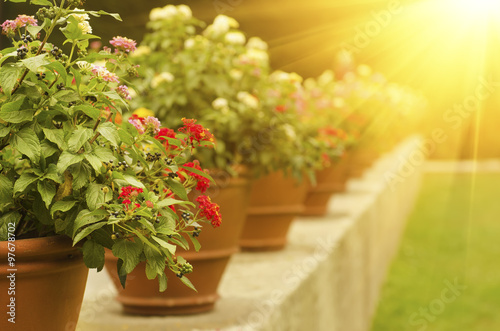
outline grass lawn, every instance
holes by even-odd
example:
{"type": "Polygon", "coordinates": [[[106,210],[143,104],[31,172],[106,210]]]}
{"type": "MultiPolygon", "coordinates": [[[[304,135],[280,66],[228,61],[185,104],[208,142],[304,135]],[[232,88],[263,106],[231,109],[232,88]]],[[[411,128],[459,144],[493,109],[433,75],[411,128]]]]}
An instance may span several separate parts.
{"type": "Polygon", "coordinates": [[[500,330],[500,174],[430,174],[425,176],[420,196],[411,215],[397,256],[391,266],[373,322],[372,331],[491,331],[500,330]]]}

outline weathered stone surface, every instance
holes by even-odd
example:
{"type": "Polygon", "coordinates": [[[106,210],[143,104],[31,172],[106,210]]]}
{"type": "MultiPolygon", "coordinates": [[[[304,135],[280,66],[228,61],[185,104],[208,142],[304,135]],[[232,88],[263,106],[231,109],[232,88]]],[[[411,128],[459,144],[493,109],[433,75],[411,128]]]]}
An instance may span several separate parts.
{"type": "Polygon", "coordinates": [[[388,267],[397,249],[402,231],[419,189],[422,165],[411,161],[410,157],[420,146],[419,138],[412,138],[404,142],[390,154],[383,156],[362,178],[348,182],[348,191],[331,199],[328,214],[321,218],[300,218],[295,221],[289,234],[289,244],[283,251],[260,253],[241,253],[234,256],[227,269],[219,288],[221,298],[213,312],[193,316],[141,317],[122,315],[120,305],[112,299],[116,292],[105,273],[91,273],[78,327],[78,331],[116,331],[123,330],[160,331],[210,330],[243,331],[257,330],[268,331],[314,330],[325,331],[365,331],[369,329],[371,319],[379,297],[379,292],[388,267]],[[398,176],[398,181],[390,180],[398,176]]]}

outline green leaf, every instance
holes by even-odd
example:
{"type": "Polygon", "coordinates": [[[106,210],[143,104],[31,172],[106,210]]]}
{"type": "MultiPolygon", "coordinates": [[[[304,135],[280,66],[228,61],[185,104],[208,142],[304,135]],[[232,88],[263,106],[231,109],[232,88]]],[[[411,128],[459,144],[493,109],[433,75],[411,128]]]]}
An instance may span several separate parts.
{"type": "Polygon", "coordinates": [[[66,201],[62,200],[54,203],[50,210],[50,214],[53,215],[56,211],[66,212],[73,208],[77,202],[78,201],[71,200],[73,201],[66,201]]]}
{"type": "Polygon", "coordinates": [[[118,134],[121,141],[126,144],[128,145],[132,145],[134,142],[133,136],[125,130],[121,129],[122,130],[118,130],[118,134]]]}
{"type": "Polygon", "coordinates": [[[96,242],[92,240],[87,240],[84,244],[82,248],[83,252],[83,260],[85,264],[88,268],[97,268],[97,271],[101,271],[104,267],[105,255],[105,251],[103,246],[96,242]]]}
{"type": "Polygon", "coordinates": [[[0,215],[0,242],[3,241],[7,241],[9,236],[9,230],[8,232],[9,225],[10,225],[14,224],[17,229],[17,225],[21,218],[21,214],[17,212],[10,212],[3,215],[0,215]]]}
{"type": "Polygon", "coordinates": [[[122,259],[118,259],[117,264],[117,272],[120,283],[124,289],[125,287],[127,277],[127,273],[123,270],[123,263],[124,263],[122,259]]]}
{"type": "Polygon", "coordinates": [[[68,40],[77,40],[82,38],[83,34],[82,30],[79,28],[77,19],[73,16],[71,16],[71,15],[67,17],[67,25],[64,27],[60,28],[60,29],[68,40]]]}
{"type": "Polygon", "coordinates": [[[72,133],[68,141],[68,148],[70,152],[78,152],[78,151],[94,134],[92,130],[93,129],[84,128],[80,128],[78,129],[72,133]]]}
{"type": "Polygon", "coordinates": [[[191,282],[186,276],[182,276],[180,279],[186,286],[193,290],[197,292],[196,288],[194,286],[191,282]]]}
{"type": "Polygon", "coordinates": [[[64,130],[60,129],[49,129],[43,128],[43,131],[45,135],[46,139],[53,143],[55,143],[59,148],[63,150],[66,149],[67,144],[64,135],[64,130]]]}
{"type": "Polygon", "coordinates": [[[200,251],[201,245],[196,237],[195,237],[191,235],[189,235],[189,237],[191,240],[193,244],[193,246],[196,252],[200,251]]]}
{"type": "Polygon", "coordinates": [[[166,181],[169,187],[175,195],[181,199],[182,200],[188,200],[186,189],[183,184],[176,180],[169,178],[166,181]]]}
{"type": "Polygon", "coordinates": [[[37,194],[33,203],[33,211],[36,217],[42,224],[51,226],[54,225],[54,221],[51,216],[47,208],[45,203],[42,198],[40,194],[37,194]]]}
{"type": "Polygon", "coordinates": [[[167,207],[172,205],[181,204],[185,204],[194,206],[194,204],[193,203],[188,201],[178,200],[170,198],[166,198],[156,203],[156,207],[158,208],[162,208],[167,207]]]}
{"type": "Polygon", "coordinates": [[[120,138],[116,127],[113,123],[109,122],[104,122],[106,123],[102,123],[98,126],[97,131],[106,139],[111,142],[112,145],[117,146],[118,146],[120,142],[120,138]]]}
{"type": "Polygon", "coordinates": [[[23,192],[29,185],[33,183],[39,179],[39,177],[33,174],[24,172],[21,175],[16,181],[14,185],[14,194],[18,192],[23,192]]]}
{"type": "Polygon", "coordinates": [[[7,103],[2,106],[0,112],[0,119],[7,122],[12,123],[20,123],[26,121],[31,121],[33,118],[34,110],[20,110],[25,99],[24,97],[16,100],[12,102],[7,103]]]}
{"type": "Polygon", "coordinates": [[[62,184],[64,180],[63,176],[57,172],[57,166],[54,164],[49,164],[48,168],[43,177],[44,179],[48,179],[52,180],[57,183],[62,184]]]}
{"type": "Polygon", "coordinates": [[[100,173],[102,165],[102,163],[100,159],[93,153],[86,153],[85,155],[85,159],[87,160],[97,173],[100,173]]]}
{"type": "Polygon", "coordinates": [[[45,65],[46,68],[53,71],[57,72],[61,77],[65,85],[67,82],[67,73],[65,68],[62,64],[62,63],[58,61],[54,61],[49,64],[45,65]]]}
{"type": "Polygon", "coordinates": [[[140,256],[142,252],[143,248],[141,244],[123,239],[116,242],[113,246],[112,251],[114,255],[123,261],[122,271],[128,274],[136,267],[140,260],[140,256]]]}
{"type": "Polygon", "coordinates": [[[0,207],[4,204],[6,204],[13,200],[13,185],[11,181],[5,176],[4,175],[0,175],[0,207]]]}
{"type": "Polygon", "coordinates": [[[126,174],[124,174],[123,177],[124,180],[131,185],[137,187],[142,188],[144,189],[145,187],[143,183],[138,180],[133,176],[126,174]]]}
{"type": "Polygon", "coordinates": [[[21,61],[26,68],[33,72],[38,72],[39,68],[42,66],[44,66],[50,62],[45,58],[48,54],[41,54],[36,56],[22,60],[21,61]]]}
{"type": "Polygon", "coordinates": [[[122,20],[119,14],[115,13],[109,13],[102,10],[98,10],[100,11],[89,11],[88,13],[93,16],[98,17],[99,17],[102,15],[106,15],[111,16],[117,20],[119,21],[123,21],[122,20]]]}
{"type": "Polygon", "coordinates": [[[7,95],[11,95],[13,89],[17,82],[17,80],[23,70],[21,67],[16,66],[12,64],[4,64],[0,69],[0,86],[7,95]]]}
{"type": "Polygon", "coordinates": [[[73,239],[73,245],[74,245],[86,237],[93,232],[103,227],[103,226],[107,224],[104,222],[98,222],[100,223],[95,223],[88,226],[84,228],[80,231],[78,233],[73,239]]]}
{"type": "Polygon", "coordinates": [[[86,198],[87,206],[91,211],[95,210],[107,201],[111,200],[112,196],[111,189],[107,188],[109,192],[105,195],[102,188],[108,187],[104,185],[91,183],[87,189],[86,198]]]}
{"type": "Polygon", "coordinates": [[[105,148],[100,146],[95,146],[94,151],[95,155],[103,162],[108,162],[112,159],[114,163],[117,159],[116,158],[109,148],[105,148]]]}
{"type": "MultiPolygon", "coordinates": [[[[92,211],[86,209],[82,209],[78,214],[75,220],[73,230],[73,236],[81,227],[92,225],[100,221],[104,218],[110,214],[103,209],[99,209],[92,211]]],[[[104,221],[102,224],[106,224],[104,221]]],[[[76,241],[73,242],[76,243],[76,241]]]]}
{"type": "Polygon", "coordinates": [[[146,274],[149,279],[154,279],[157,275],[165,272],[166,264],[165,257],[159,252],[151,249],[145,246],[144,248],[144,252],[146,259],[146,274]]]}
{"type": "Polygon", "coordinates": [[[51,181],[45,180],[37,182],[37,186],[38,190],[47,208],[49,208],[50,204],[51,204],[53,199],[56,194],[56,189],[55,185],[51,181]]]}
{"type": "Polygon", "coordinates": [[[24,95],[23,97],[17,99],[17,100],[3,104],[1,108],[1,111],[9,112],[14,111],[19,111],[25,99],[24,95]]]}
{"type": "Polygon", "coordinates": [[[25,128],[14,134],[13,134],[11,142],[12,146],[17,149],[21,153],[27,156],[33,162],[37,164],[40,160],[41,148],[39,140],[36,134],[33,130],[28,128],[25,128]]]}
{"type": "Polygon", "coordinates": [[[77,111],[81,111],[93,119],[96,120],[99,118],[100,114],[100,110],[88,104],[82,104],[84,105],[79,105],[74,107],[74,110],[77,111]]]}
{"type": "Polygon", "coordinates": [[[37,35],[43,28],[43,26],[35,26],[29,25],[25,27],[27,28],[26,29],[33,38],[35,39],[37,35]]]}
{"type": "Polygon", "coordinates": [[[80,99],[80,97],[78,93],[70,89],[66,90],[63,90],[59,91],[52,96],[55,99],[59,101],[66,102],[70,102],[79,101],[80,99]]]}
{"type": "Polygon", "coordinates": [[[208,174],[203,171],[201,171],[195,168],[182,165],[180,167],[194,173],[199,175],[210,180],[213,183],[215,183],[214,179],[208,174]]]}
{"type": "Polygon", "coordinates": [[[159,290],[160,292],[164,292],[167,288],[167,285],[168,281],[167,277],[165,273],[163,273],[158,275],[159,286],[159,290]]]}
{"type": "Polygon", "coordinates": [[[91,169],[90,168],[86,163],[82,162],[83,163],[76,164],[74,165],[69,169],[73,177],[73,181],[72,185],[74,190],[78,190],[88,184],[90,180],[91,169]]]}
{"type": "Polygon", "coordinates": [[[21,123],[27,121],[31,121],[33,118],[33,114],[34,114],[33,110],[25,110],[21,111],[0,111],[0,119],[6,122],[11,123],[16,123],[14,124],[21,123]]]}
{"type": "Polygon", "coordinates": [[[31,0],[30,3],[36,5],[44,6],[48,6],[52,7],[53,5],[50,1],[46,0],[31,0]]]}
{"type": "Polygon", "coordinates": [[[177,246],[169,243],[164,240],[159,238],[155,236],[152,236],[152,239],[156,241],[161,247],[165,248],[173,255],[175,255],[176,250],[177,246]]]}
{"type": "Polygon", "coordinates": [[[60,173],[62,173],[70,166],[76,163],[77,163],[81,162],[84,158],[84,154],[75,154],[65,151],[60,155],[57,165],[57,168],[60,173]]]}
{"type": "Polygon", "coordinates": [[[54,144],[50,142],[46,139],[45,139],[41,141],[41,154],[46,158],[47,158],[58,152],[59,152],[59,150],[54,144]]]}
{"type": "Polygon", "coordinates": [[[10,128],[5,126],[2,124],[0,124],[0,138],[2,138],[6,136],[10,133],[10,128]]]}
{"type": "Polygon", "coordinates": [[[73,75],[73,76],[75,80],[76,87],[78,91],[80,90],[81,78],[81,73],[76,69],[72,67],[71,66],[70,70],[73,75]]]}

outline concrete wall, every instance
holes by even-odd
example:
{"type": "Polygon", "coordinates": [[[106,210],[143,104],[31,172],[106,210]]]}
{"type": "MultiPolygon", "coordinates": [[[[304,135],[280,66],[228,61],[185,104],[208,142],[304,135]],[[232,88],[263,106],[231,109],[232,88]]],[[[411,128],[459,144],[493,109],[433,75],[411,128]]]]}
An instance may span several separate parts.
{"type": "Polygon", "coordinates": [[[295,221],[289,234],[289,244],[284,251],[261,253],[241,253],[234,256],[227,269],[219,288],[221,298],[213,312],[193,316],[141,317],[122,315],[119,304],[113,300],[115,291],[105,273],[91,273],[78,327],[78,331],[137,330],[167,330],[286,331],[300,330],[339,331],[368,331],[378,301],[379,293],[389,265],[398,248],[401,235],[419,189],[424,159],[420,138],[414,137],[403,142],[392,152],[384,156],[360,178],[349,182],[347,192],[331,199],[328,214],[321,218],[300,218],[295,221]]]}

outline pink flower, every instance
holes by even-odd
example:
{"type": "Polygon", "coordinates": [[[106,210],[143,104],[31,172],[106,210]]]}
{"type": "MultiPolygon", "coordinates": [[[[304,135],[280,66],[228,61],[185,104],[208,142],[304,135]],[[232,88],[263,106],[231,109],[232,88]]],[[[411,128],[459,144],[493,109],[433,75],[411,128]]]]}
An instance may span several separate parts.
{"type": "Polygon", "coordinates": [[[146,130],[154,133],[154,135],[157,135],[160,131],[161,124],[159,120],[155,117],[151,116],[149,116],[145,118],[144,123],[146,126],[146,130]]]}
{"type": "Polygon", "coordinates": [[[10,35],[15,33],[16,27],[16,22],[11,20],[7,20],[1,25],[2,29],[2,33],[6,35],[10,35]]]}
{"type": "Polygon", "coordinates": [[[145,130],[145,128],[142,123],[139,119],[131,118],[127,121],[131,124],[137,129],[140,134],[144,134],[145,130]]]}
{"type": "Polygon", "coordinates": [[[37,26],[37,20],[32,16],[23,15],[19,15],[15,20],[7,20],[1,25],[3,34],[8,35],[15,33],[15,30],[28,25],[37,26]]]}
{"type": "Polygon", "coordinates": [[[23,27],[27,25],[37,26],[37,20],[32,16],[23,15],[19,15],[15,20],[18,27],[23,27]]]}
{"type": "Polygon", "coordinates": [[[118,36],[117,37],[113,37],[113,38],[110,42],[110,44],[114,46],[117,50],[127,52],[127,53],[132,52],[136,50],[136,41],[124,37],[118,36]]]}
{"type": "Polygon", "coordinates": [[[121,85],[116,89],[119,96],[120,95],[123,99],[127,100],[131,100],[131,98],[128,87],[125,85],[121,85]]]}
{"type": "Polygon", "coordinates": [[[91,71],[94,76],[100,78],[105,81],[110,82],[119,82],[119,79],[117,75],[108,71],[105,67],[93,65],[91,71]]]}

